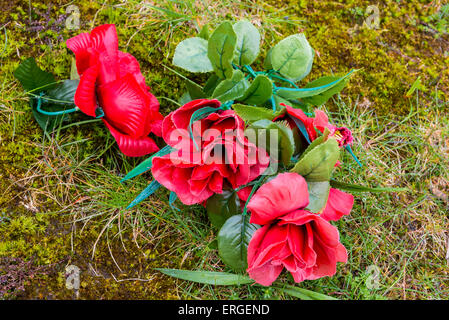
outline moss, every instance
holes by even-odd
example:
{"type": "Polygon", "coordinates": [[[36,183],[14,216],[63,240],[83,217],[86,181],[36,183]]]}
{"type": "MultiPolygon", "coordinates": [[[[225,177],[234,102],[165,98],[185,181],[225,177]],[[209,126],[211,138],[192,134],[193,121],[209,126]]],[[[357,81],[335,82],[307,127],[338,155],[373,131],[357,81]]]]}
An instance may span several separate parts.
{"type": "MultiPolygon", "coordinates": [[[[175,298],[173,279],[161,279],[161,276],[153,276],[152,267],[171,266],[167,258],[160,259],[158,253],[168,249],[163,245],[145,258],[136,246],[129,247],[126,254],[118,242],[110,244],[112,248],[110,253],[105,243],[97,247],[95,259],[90,261],[91,250],[98,235],[98,230],[92,229],[86,234],[76,236],[73,240],[75,246],[72,253],[71,249],[70,228],[61,228],[61,218],[56,216],[39,218],[21,215],[0,226],[2,237],[0,244],[0,257],[18,257],[28,259],[32,258],[35,264],[40,266],[50,265],[53,272],[41,275],[39,274],[28,282],[27,289],[20,297],[59,298],[67,299],[73,297],[73,292],[65,288],[65,279],[64,272],[66,265],[76,265],[82,270],[81,279],[80,299],[109,299],[113,298],[134,299],[166,299],[175,298]],[[118,279],[135,278],[141,280],[117,282],[114,277],[118,279]],[[113,261],[112,255],[123,270],[118,270],[113,261]],[[57,224],[52,226],[52,222],[57,217],[57,224]]],[[[133,243],[128,238],[127,244],[133,243]]]]}
{"type": "Polygon", "coordinates": [[[361,69],[350,81],[344,95],[352,97],[361,96],[372,102],[371,107],[379,115],[392,113],[405,114],[410,110],[410,103],[405,94],[417,77],[421,76],[425,88],[420,96],[431,101],[435,84],[439,83],[441,94],[440,99],[447,99],[449,84],[448,58],[443,53],[447,50],[448,36],[437,38],[430,33],[421,31],[417,22],[432,14],[435,8],[423,2],[385,1],[379,5],[380,27],[372,30],[362,23],[368,16],[364,11],[371,3],[367,1],[351,1],[339,2],[329,1],[311,2],[305,7],[298,6],[296,1],[282,1],[272,0],[267,2],[278,8],[289,6],[285,13],[305,19],[303,30],[306,34],[313,48],[319,52],[309,78],[313,79],[327,73],[343,73],[352,68],[361,69]]]}

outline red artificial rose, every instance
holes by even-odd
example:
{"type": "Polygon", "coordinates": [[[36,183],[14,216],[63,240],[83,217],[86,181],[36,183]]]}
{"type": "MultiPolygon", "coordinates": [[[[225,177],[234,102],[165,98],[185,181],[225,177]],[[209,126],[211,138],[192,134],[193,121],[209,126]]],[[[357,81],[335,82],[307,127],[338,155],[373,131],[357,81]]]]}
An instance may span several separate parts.
{"type": "Polygon", "coordinates": [[[320,215],[324,219],[328,221],[336,221],[340,219],[344,215],[348,215],[352,209],[354,201],[353,195],[344,192],[340,190],[334,188],[330,188],[328,200],[324,210],[320,215]]]}
{"type": "Polygon", "coordinates": [[[326,128],[330,130],[330,136],[335,137],[338,142],[340,147],[352,144],[353,140],[352,134],[350,130],[344,127],[337,127],[329,123],[327,115],[322,111],[318,109],[314,111],[316,117],[312,118],[307,116],[301,109],[297,109],[287,105],[282,104],[286,109],[286,113],[282,115],[275,118],[274,121],[279,120],[287,120],[287,121],[291,127],[295,127],[296,125],[292,118],[299,119],[304,125],[309,137],[310,141],[314,141],[318,137],[317,130],[322,133],[323,133],[326,128]]]}
{"type": "Polygon", "coordinates": [[[345,247],[339,242],[339,231],[320,215],[305,210],[309,202],[309,195],[305,179],[297,173],[283,173],[261,186],[250,200],[247,208],[251,213],[250,222],[264,226],[255,232],[248,246],[248,272],[250,277],[260,284],[268,286],[276,279],[285,267],[292,275],[295,281],[313,280],[321,277],[334,275],[336,271],[336,262],[347,262],[347,253],[345,247]]]}
{"type": "Polygon", "coordinates": [[[104,114],[103,121],[116,140],[121,151],[128,156],[142,156],[153,152],[159,149],[153,140],[147,136],[152,132],[160,137],[163,116],[159,112],[159,103],[154,95],[150,93],[137,61],[132,55],[118,50],[118,40],[115,25],[102,25],[95,28],[90,33],[83,33],[67,40],[67,47],[75,53],[77,70],[80,76],[80,82],[75,95],[75,103],[83,113],[95,117],[101,109],[104,114]]]}
{"type": "Polygon", "coordinates": [[[176,193],[179,198],[183,203],[188,205],[200,203],[206,200],[215,193],[222,193],[223,189],[227,187],[235,188],[248,183],[260,175],[269,166],[269,157],[264,150],[259,149],[244,137],[244,121],[232,110],[221,110],[219,100],[198,99],[190,102],[175,111],[171,112],[164,120],[162,126],[162,135],[166,143],[176,150],[162,157],[155,157],[152,162],[152,173],[155,179],[168,189],[176,193]],[[201,119],[194,122],[190,133],[190,121],[194,112],[207,107],[212,108],[210,112],[201,119]],[[192,143],[191,133],[197,144],[192,143]]]}

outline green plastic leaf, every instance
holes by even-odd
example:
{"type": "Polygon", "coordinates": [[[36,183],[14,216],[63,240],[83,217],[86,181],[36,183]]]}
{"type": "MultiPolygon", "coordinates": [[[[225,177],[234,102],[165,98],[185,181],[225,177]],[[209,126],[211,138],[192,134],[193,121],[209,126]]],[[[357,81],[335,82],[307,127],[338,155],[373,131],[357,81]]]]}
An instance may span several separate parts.
{"type": "Polygon", "coordinates": [[[76,62],[75,58],[72,57],[71,68],[70,75],[70,79],[73,80],[78,80],[80,79],[79,75],[77,71],[76,62]]]}
{"type": "Polygon", "coordinates": [[[299,159],[300,160],[303,158],[311,151],[317,146],[321,144],[325,141],[325,137],[324,136],[320,136],[317,138],[309,144],[305,151],[302,153],[299,159]]]}
{"type": "Polygon", "coordinates": [[[181,106],[184,105],[189,102],[193,100],[190,96],[189,92],[187,91],[182,94],[182,95],[178,100],[178,102],[181,106]]]}
{"type": "Polygon", "coordinates": [[[280,87],[276,92],[276,94],[286,99],[303,99],[309,97],[315,96],[325,92],[336,86],[343,81],[344,81],[356,70],[352,70],[342,77],[338,78],[333,81],[320,86],[310,86],[303,88],[286,88],[280,87]]]}
{"type": "Polygon", "coordinates": [[[203,88],[203,92],[205,93],[207,97],[211,97],[215,89],[222,80],[214,73],[208,78],[203,88]]]}
{"type": "Polygon", "coordinates": [[[194,99],[198,99],[205,98],[208,96],[203,92],[203,88],[199,85],[185,76],[179,72],[165,65],[163,65],[164,67],[175,74],[181,78],[185,80],[186,85],[189,96],[189,99],[193,100],[194,99]]]}
{"type": "Polygon", "coordinates": [[[305,152],[305,155],[301,157],[291,171],[300,174],[308,181],[316,182],[317,181],[329,181],[335,165],[339,157],[339,148],[338,143],[333,137],[324,142],[316,146],[311,144],[305,152]],[[309,152],[309,148],[312,148],[309,152]]]}
{"type": "Polygon", "coordinates": [[[209,24],[205,24],[202,28],[199,34],[198,33],[198,37],[199,37],[203,39],[208,40],[210,37],[210,31],[208,25],[209,24]]]}
{"type": "Polygon", "coordinates": [[[401,188],[379,187],[369,187],[346,183],[337,181],[333,179],[330,181],[330,185],[334,188],[351,192],[357,192],[355,193],[364,192],[371,192],[375,193],[388,192],[400,192],[409,190],[406,188],[401,188]]]}
{"type": "Polygon", "coordinates": [[[223,103],[227,101],[234,100],[238,99],[243,96],[245,92],[248,87],[248,83],[246,79],[245,81],[244,74],[239,70],[234,70],[233,75],[231,79],[226,79],[220,82],[215,89],[211,97],[217,99],[223,103]]]}
{"type": "Polygon", "coordinates": [[[267,76],[263,75],[258,75],[251,84],[244,94],[239,100],[249,105],[260,105],[267,101],[271,97],[272,93],[272,82],[267,76]]]}
{"type": "Polygon", "coordinates": [[[333,82],[337,81],[338,83],[327,90],[316,95],[310,97],[302,98],[302,101],[311,105],[319,106],[325,103],[334,95],[340,92],[348,84],[349,78],[342,79],[342,81],[338,81],[340,78],[335,76],[326,76],[317,79],[307,84],[304,88],[310,88],[323,86],[333,82]]]}
{"type": "Polygon", "coordinates": [[[209,218],[212,224],[219,229],[225,223],[227,219],[234,215],[241,213],[240,200],[237,194],[234,190],[223,190],[222,194],[215,194],[207,200],[206,209],[209,218]]]}
{"type": "Polygon", "coordinates": [[[295,142],[292,130],[282,122],[273,122],[267,119],[264,119],[253,122],[250,126],[248,126],[245,132],[249,140],[253,143],[264,148],[268,153],[271,156],[275,155],[284,165],[288,165],[291,161],[292,156],[295,150],[295,142]],[[276,130],[277,136],[277,140],[271,142],[271,137],[272,131],[270,130],[276,130]]]}
{"type": "Polygon", "coordinates": [[[254,62],[257,57],[259,53],[260,48],[260,33],[254,25],[248,21],[239,21],[234,24],[233,27],[237,37],[237,42],[233,62],[239,66],[248,65],[254,62]]]}
{"type": "Polygon", "coordinates": [[[176,269],[158,268],[154,268],[163,274],[184,280],[200,283],[214,285],[239,285],[253,283],[254,281],[247,276],[223,272],[199,271],[193,271],[176,269]]]}
{"type": "Polygon", "coordinates": [[[230,22],[222,22],[212,34],[208,42],[208,49],[207,54],[212,64],[213,69],[219,78],[224,79],[229,79],[233,77],[233,69],[232,62],[234,55],[234,51],[236,47],[237,37],[230,22]]]}
{"type": "Polygon", "coordinates": [[[306,209],[314,213],[318,213],[322,211],[325,207],[328,199],[330,189],[330,185],[329,181],[322,181],[316,182],[308,181],[307,184],[308,184],[309,200],[309,204],[306,209]]]}
{"type": "Polygon", "coordinates": [[[214,70],[212,66],[211,62],[208,57],[208,41],[202,38],[196,37],[192,37],[194,38],[189,38],[179,43],[175,50],[175,53],[173,59],[173,64],[190,72],[197,72],[201,73],[210,72],[214,70]]]}
{"type": "Polygon", "coordinates": [[[304,34],[298,34],[292,35],[282,40],[272,48],[271,64],[275,70],[285,77],[293,80],[294,81],[298,81],[304,78],[310,71],[314,56],[314,51],[308,42],[304,34]]]}
{"type": "Polygon", "coordinates": [[[267,53],[265,58],[263,66],[265,70],[269,70],[273,68],[272,63],[272,48],[270,48],[267,53]]]}
{"type": "Polygon", "coordinates": [[[162,186],[157,180],[153,180],[134,200],[126,207],[126,209],[130,209],[132,208],[147,198],[151,195],[162,186]]]}
{"type": "Polygon", "coordinates": [[[70,104],[74,104],[74,96],[79,84],[79,80],[66,80],[52,89],[48,90],[45,96],[52,100],[48,101],[55,104],[63,104],[65,105],[70,104]]]}
{"type": "Polygon", "coordinates": [[[308,143],[301,132],[297,127],[293,127],[292,130],[295,143],[295,149],[292,160],[293,159],[295,159],[295,163],[297,160],[303,153],[307,148],[309,144],[308,143]]]}
{"type": "Polygon", "coordinates": [[[218,250],[218,242],[215,238],[214,240],[210,242],[207,246],[209,248],[213,250],[218,250]]]}
{"type": "Polygon", "coordinates": [[[251,106],[240,104],[234,104],[232,107],[235,112],[246,122],[250,123],[256,121],[264,119],[270,120],[270,121],[274,119],[275,117],[279,115],[279,112],[273,113],[273,111],[266,108],[261,107],[251,106]]]}
{"type": "Polygon", "coordinates": [[[194,82],[189,80],[187,80],[186,83],[186,87],[189,94],[192,100],[198,99],[207,98],[207,95],[203,92],[203,88],[194,82]]]}
{"type": "Polygon", "coordinates": [[[219,254],[224,263],[236,271],[245,271],[247,268],[247,247],[254,233],[258,228],[260,226],[249,223],[249,216],[244,216],[239,214],[231,217],[226,221],[220,230],[217,237],[219,254]]]}
{"type": "Polygon", "coordinates": [[[43,88],[42,92],[43,91],[53,88],[55,85],[55,78],[51,73],[44,71],[38,67],[34,58],[28,58],[22,62],[14,72],[14,76],[19,80],[26,91],[30,91],[39,88],[43,88]]]}
{"type": "Polygon", "coordinates": [[[158,151],[148,158],[143,161],[129,172],[126,175],[120,182],[123,182],[133,178],[151,169],[152,167],[152,161],[154,157],[161,157],[168,154],[174,150],[171,146],[167,145],[166,146],[158,151]]]}
{"type": "MultiPolygon", "coordinates": [[[[286,166],[290,164],[291,160],[296,148],[295,145],[295,141],[292,130],[285,124],[281,122],[272,122],[271,128],[274,128],[273,124],[275,124],[277,130],[278,128],[279,136],[279,140],[278,144],[280,148],[279,153],[281,162],[286,166]]],[[[271,153],[271,148],[270,151],[271,153]]]]}
{"type": "Polygon", "coordinates": [[[304,300],[339,300],[335,298],[321,293],[320,293],[305,289],[287,285],[287,286],[283,288],[278,288],[282,291],[290,295],[298,298],[304,300]]]}

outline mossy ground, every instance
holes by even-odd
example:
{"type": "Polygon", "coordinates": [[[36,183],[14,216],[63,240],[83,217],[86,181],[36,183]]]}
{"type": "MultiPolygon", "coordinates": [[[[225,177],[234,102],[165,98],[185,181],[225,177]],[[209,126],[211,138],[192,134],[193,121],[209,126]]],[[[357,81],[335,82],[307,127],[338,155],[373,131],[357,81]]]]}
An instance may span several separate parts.
{"type": "MultiPolygon", "coordinates": [[[[338,173],[343,180],[365,184],[406,186],[411,192],[388,195],[357,194],[353,214],[337,223],[350,254],[349,264],[339,266],[336,277],[306,282],[302,286],[348,299],[361,298],[447,298],[449,294],[449,277],[446,260],[448,220],[447,212],[449,141],[447,99],[449,84],[449,38],[424,27],[431,24],[428,19],[442,4],[428,2],[386,1],[379,5],[380,24],[377,30],[363,25],[369,1],[245,1],[238,4],[228,1],[179,2],[160,0],[146,6],[138,1],[77,1],[81,15],[81,30],[68,30],[58,23],[58,17],[64,15],[68,1],[31,1],[31,25],[28,0],[16,0],[1,4],[0,25],[6,25],[8,42],[0,60],[0,257],[16,257],[49,269],[26,280],[25,291],[11,292],[6,298],[74,298],[74,293],[65,287],[65,266],[73,264],[82,270],[79,297],[85,299],[141,299],[210,298],[288,298],[275,290],[252,287],[228,288],[193,285],[163,276],[151,269],[157,267],[217,270],[226,270],[220,263],[213,245],[214,234],[201,208],[181,207],[181,213],[173,212],[167,204],[167,192],[160,192],[137,208],[129,211],[122,210],[147,182],[144,176],[121,186],[118,178],[142,160],[123,157],[102,123],[81,124],[45,135],[32,118],[25,94],[11,74],[23,58],[34,56],[42,67],[64,80],[69,75],[72,55],[63,42],[68,38],[103,23],[116,23],[121,49],[134,55],[140,63],[148,84],[161,103],[161,112],[166,115],[177,106],[169,100],[177,100],[185,90],[182,80],[161,65],[170,66],[175,46],[182,39],[196,33],[198,26],[226,19],[247,18],[260,27],[263,33],[263,52],[283,37],[303,30],[317,54],[309,80],[330,73],[343,73],[352,68],[360,68],[340,97],[327,105],[335,121],[353,128],[357,139],[355,150],[366,167],[359,168],[347,157],[343,158],[349,169],[338,173]],[[370,264],[380,272],[378,289],[367,288],[370,264]],[[419,75],[422,86],[410,97],[404,96],[419,75]],[[46,28],[38,33],[29,28],[40,21],[46,28]]],[[[78,123],[89,119],[82,115],[75,115],[71,120],[78,123]]],[[[195,76],[198,82],[204,81],[204,76],[195,76]]]]}

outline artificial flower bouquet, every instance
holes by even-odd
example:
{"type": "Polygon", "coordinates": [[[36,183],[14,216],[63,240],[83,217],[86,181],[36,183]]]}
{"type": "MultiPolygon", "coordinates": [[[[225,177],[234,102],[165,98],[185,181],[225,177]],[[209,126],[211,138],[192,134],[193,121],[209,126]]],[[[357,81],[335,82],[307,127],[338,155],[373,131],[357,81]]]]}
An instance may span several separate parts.
{"type": "Polygon", "coordinates": [[[267,51],[262,71],[255,71],[251,66],[259,56],[261,38],[258,29],[245,20],[234,23],[224,22],[211,32],[206,25],[196,37],[183,40],[177,45],[173,59],[173,65],[193,73],[211,73],[203,86],[185,77],[187,91],[180,99],[180,106],[164,118],[159,112],[159,104],[149,90],[136,59],[129,54],[119,51],[115,25],[105,25],[67,40],[67,46],[76,56],[76,71],[74,79],[56,82],[52,75],[39,69],[32,58],[21,64],[15,74],[29,94],[33,114],[44,129],[52,128],[61,116],[65,117],[71,112],[80,110],[88,116],[101,118],[116,140],[121,151],[128,156],[141,156],[156,152],[124,176],[123,182],[150,170],[153,178],[149,184],[127,207],[134,207],[161,187],[170,190],[169,203],[173,210],[180,210],[173,205],[176,199],[186,205],[202,205],[217,233],[218,254],[231,272],[194,271],[173,269],[157,269],[166,274],[187,280],[218,285],[254,283],[264,286],[276,286],[288,293],[301,297],[326,297],[300,288],[273,283],[285,268],[296,283],[334,275],[338,262],[347,262],[347,251],[340,241],[338,229],[331,223],[350,213],[355,198],[345,191],[387,191],[338,182],[333,177],[334,170],[343,170],[345,164],[340,161],[341,152],[348,152],[361,165],[352,151],[353,135],[348,128],[332,124],[325,113],[317,108],[343,89],[354,70],[342,76],[324,76],[303,85],[303,79],[311,72],[315,53],[303,34],[290,35],[267,51]],[[162,137],[166,145],[159,148],[149,136],[149,132],[162,137]]]}
{"type": "Polygon", "coordinates": [[[257,29],[248,21],[223,22],[212,33],[205,26],[197,37],[186,39],[177,45],[172,64],[190,72],[211,73],[203,87],[187,78],[186,82],[187,92],[179,99],[183,105],[164,118],[162,125],[162,136],[167,146],[127,174],[125,181],[150,169],[154,180],[128,207],[134,206],[162,186],[170,190],[170,205],[177,198],[185,205],[199,204],[204,206],[211,223],[217,230],[218,252],[223,262],[237,274],[167,269],[158,269],[164,273],[184,279],[213,284],[257,283],[267,287],[275,281],[284,268],[290,272],[295,282],[335,275],[337,262],[347,262],[347,251],[340,241],[338,229],[330,223],[350,213],[354,200],[352,195],[341,190],[352,186],[332,180],[332,172],[343,165],[339,160],[342,149],[350,152],[358,162],[350,147],[354,139],[349,129],[331,124],[323,111],[312,108],[326,102],[329,98],[343,89],[353,71],[343,76],[324,76],[301,87],[297,84],[311,72],[314,52],[303,34],[288,36],[269,50],[263,64],[265,71],[256,71],[250,66],[259,55],[260,35],[257,29]],[[240,275],[247,272],[248,277],[240,275]]]}

